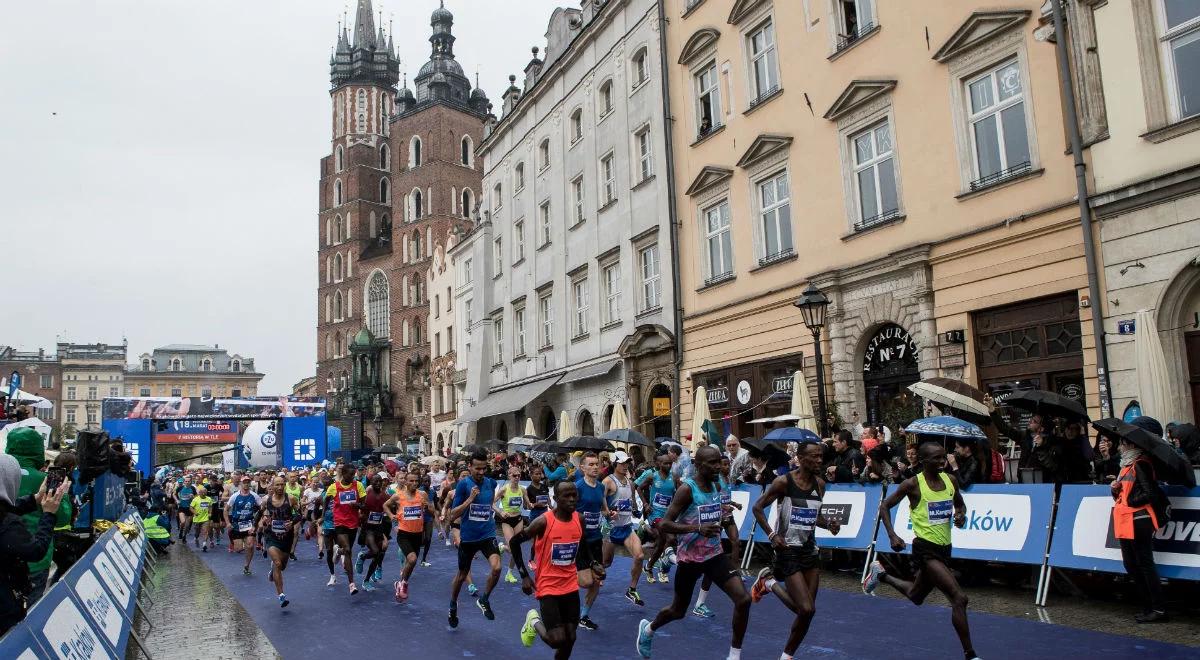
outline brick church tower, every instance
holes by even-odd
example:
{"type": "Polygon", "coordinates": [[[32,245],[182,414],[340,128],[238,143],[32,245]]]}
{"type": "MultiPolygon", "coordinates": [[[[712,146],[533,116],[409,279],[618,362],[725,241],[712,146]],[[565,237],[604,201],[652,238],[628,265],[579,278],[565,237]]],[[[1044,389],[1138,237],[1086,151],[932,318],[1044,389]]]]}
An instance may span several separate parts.
{"type": "Polygon", "coordinates": [[[453,55],[452,13],[440,6],[432,14],[431,56],[413,81],[417,90],[395,89],[400,77],[392,37],[375,25],[371,0],[358,0],[352,40],[342,28],[331,64],[332,153],[322,159],[320,197],[317,376],[331,403],[330,420],[343,429],[343,448],[396,444],[415,450],[429,448],[430,406],[429,270],[432,256],[452,232],[466,230],[480,190],[481,170],[473,157],[489,107],[487,96],[472,87],[453,55]]]}

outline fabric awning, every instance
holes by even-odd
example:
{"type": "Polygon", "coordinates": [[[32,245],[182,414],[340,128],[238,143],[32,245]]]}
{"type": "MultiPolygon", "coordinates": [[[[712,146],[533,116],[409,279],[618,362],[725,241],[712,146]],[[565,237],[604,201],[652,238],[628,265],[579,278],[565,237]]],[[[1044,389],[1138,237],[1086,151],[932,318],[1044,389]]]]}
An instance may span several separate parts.
{"type": "Polygon", "coordinates": [[[559,374],[509,388],[492,392],[480,402],[466,412],[454,422],[460,424],[474,422],[485,417],[512,412],[522,408],[530,402],[543,394],[546,390],[560,381],[563,375],[559,374]]]}
{"type": "Polygon", "coordinates": [[[620,360],[613,360],[577,369],[564,375],[559,384],[565,384],[605,375],[609,373],[620,360]]]}

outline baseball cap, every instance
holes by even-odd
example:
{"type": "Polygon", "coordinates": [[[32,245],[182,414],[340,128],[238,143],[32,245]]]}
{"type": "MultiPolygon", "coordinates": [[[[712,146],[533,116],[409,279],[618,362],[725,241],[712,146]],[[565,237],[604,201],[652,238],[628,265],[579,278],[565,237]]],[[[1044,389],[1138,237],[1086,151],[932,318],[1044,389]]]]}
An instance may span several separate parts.
{"type": "Polygon", "coordinates": [[[613,462],[617,464],[627,462],[631,460],[631,458],[626,452],[622,451],[616,451],[613,455],[613,462]]]}

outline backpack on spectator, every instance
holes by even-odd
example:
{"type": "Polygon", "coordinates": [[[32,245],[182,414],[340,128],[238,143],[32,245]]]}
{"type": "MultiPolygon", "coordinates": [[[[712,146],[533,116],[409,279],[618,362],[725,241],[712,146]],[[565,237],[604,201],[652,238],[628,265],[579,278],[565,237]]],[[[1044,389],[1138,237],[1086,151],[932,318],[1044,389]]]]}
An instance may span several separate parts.
{"type": "Polygon", "coordinates": [[[1000,452],[993,448],[991,451],[991,472],[989,476],[989,483],[1006,483],[1005,458],[1000,452]]]}

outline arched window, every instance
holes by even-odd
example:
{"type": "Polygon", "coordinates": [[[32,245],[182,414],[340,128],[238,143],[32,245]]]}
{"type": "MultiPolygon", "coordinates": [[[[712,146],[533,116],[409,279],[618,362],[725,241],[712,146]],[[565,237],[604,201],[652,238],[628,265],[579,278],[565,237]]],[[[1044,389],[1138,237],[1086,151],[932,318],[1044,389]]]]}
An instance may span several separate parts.
{"type": "Polygon", "coordinates": [[[142,364],[142,371],[147,371],[145,372],[151,371],[151,360],[148,358],[143,358],[141,362],[142,364]]]}
{"type": "Polygon", "coordinates": [[[344,157],[344,149],[342,145],[338,145],[335,150],[335,172],[342,172],[345,166],[344,157]]]}
{"type": "Polygon", "coordinates": [[[346,239],[346,233],[344,219],[340,215],[335,216],[334,243],[340,243],[346,239]]]}
{"type": "Polygon", "coordinates": [[[200,371],[205,372],[212,371],[212,362],[211,358],[206,357],[202,359],[200,366],[200,371]]]}
{"type": "Polygon", "coordinates": [[[414,135],[410,140],[409,151],[409,167],[413,168],[421,166],[422,162],[422,142],[419,136],[414,135]]]}
{"type": "Polygon", "coordinates": [[[325,299],[325,319],[326,323],[332,322],[332,303],[331,298],[327,293],[325,299]]]}
{"type": "Polygon", "coordinates": [[[334,295],[334,317],[335,321],[339,321],[343,319],[343,299],[340,291],[336,291],[334,295]]]}
{"type": "Polygon", "coordinates": [[[632,61],[632,79],[634,88],[638,87],[647,80],[649,75],[647,49],[642,47],[634,55],[632,61]]]}
{"type": "Polygon", "coordinates": [[[170,371],[182,371],[182,362],[180,358],[176,357],[171,359],[170,366],[170,371]]]}
{"type": "Polygon", "coordinates": [[[413,331],[413,343],[417,345],[422,344],[422,329],[424,322],[422,319],[418,318],[414,320],[413,331]]]}
{"type": "Polygon", "coordinates": [[[342,390],[347,389],[349,382],[348,373],[344,368],[340,375],[340,386],[342,390]]]}
{"type": "Polygon", "coordinates": [[[385,143],[380,146],[379,153],[379,169],[390,170],[390,148],[388,144],[385,143]]]}
{"type": "Polygon", "coordinates": [[[419,219],[423,216],[424,209],[423,208],[423,197],[422,193],[419,189],[415,189],[412,194],[412,202],[413,218],[414,220],[419,219]]]}
{"type": "Polygon", "coordinates": [[[231,364],[231,371],[236,372],[241,372],[242,368],[242,364],[240,360],[234,359],[231,364]]]}
{"type": "Polygon", "coordinates": [[[596,435],[593,417],[590,411],[585,409],[580,413],[577,425],[580,435],[585,436],[594,436],[596,435]]]}
{"type": "Polygon", "coordinates": [[[391,222],[388,214],[384,213],[382,216],[381,222],[378,229],[378,236],[385,241],[390,241],[391,237],[391,222]]]}
{"type": "Polygon", "coordinates": [[[332,230],[333,224],[331,219],[327,217],[325,225],[325,243],[327,246],[332,244],[333,238],[332,234],[332,230]]]}
{"type": "Polygon", "coordinates": [[[577,108],[571,115],[570,120],[571,142],[573,143],[581,139],[582,139],[583,128],[582,119],[582,108],[577,108]]]}
{"type": "Polygon", "coordinates": [[[368,284],[367,297],[368,329],[375,337],[385,338],[390,336],[389,325],[389,302],[390,296],[386,277],[381,271],[376,271],[372,276],[368,284]]]}
{"type": "Polygon", "coordinates": [[[461,206],[462,216],[470,219],[474,206],[472,193],[470,189],[463,189],[461,196],[461,206]]]}
{"type": "Polygon", "coordinates": [[[389,180],[385,178],[380,180],[379,189],[379,201],[386,204],[390,202],[390,185],[389,180]]]}
{"type": "Polygon", "coordinates": [[[401,338],[403,346],[408,346],[410,343],[410,325],[409,320],[405,319],[402,323],[402,336],[401,338]]]}
{"type": "Polygon", "coordinates": [[[325,348],[324,355],[325,359],[330,359],[334,357],[334,346],[333,339],[332,335],[326,335],[325,342],[325,348]]]}
{"type": "Polygon", "coordinates": [[[334,346],[335,348],[334,357],[340,357],[343,353],[344,345],[342,335],[340,331],[336,331],[334,335],[334,346]]]}
{"type": "Polygon", "coordinates": [[[473,166],[473,143],[471,137],[468,135],[464,135],[461,141],[461,164],[467,166],[473,166]]]}
{"type": "Polygon", "coordinates": [[[378,128],[377,132],[380,134],[384,134],[384,127],[389,113],[388,110],[388,99],[387,94],[382,94],[380,98],[380,106],[378,114],[378,128]]]}
{"type": "Polygon", "coordinates": [[[367,106],[367,97],[365,89],[359,89],[357,93],[357,111],[365,111],[367,106]]]}
{"type": "MultiPolygon", "coordinates": [[[[341,254],[337,253],[334,257],[334,282],[340,282],[345,276],[345,271],[343,259],[341,254]]],[[[340,314],[338,316],[340,319],[340,314]]]]}
{"type": "Polygon", "coordinates": [[[422,257],[422,240],[419,230],[414,230],[411,237],[410,241],[411,257],[413,262],[421,261],[422,257]]]}
{"type": "Polygon", "coordinates": [[[502,187],[500,183],[496,183],[493,189],[493,198],[492,205],[493,209],[499,209],[503,204],[502,191],[502,187]]]}
{"type": "Polygon", "coordinates": [[[342,182],[336,179],[334,189],[334,205],[337,206],[341,205],[343,201],[343,193],[342,182]]]}
{"type": "Polygon", "coordinates": [[[608,115],[613,109],[613,89],[611,80],[607,80],[599,87],[598,104],[598,113],[601,119],[608,115]]]}
{"type": "Polygon", "coordinates": [[[361,112],[357,114],[356,121],[356,133],[365,133],[367,128],[366,117],[365,113],[361,112]]]}
{"type": "Polygon", "coordinates": [[[514,192],[521,190],[525,186],[524,163],[518,163],[514,169],[514,192]]]}
{"type": "Polygon", "coordinates": [[[542,140],[539,146],[539,169],[544,169],[550,166],[550,142],[548,138],[542,140]]]}

